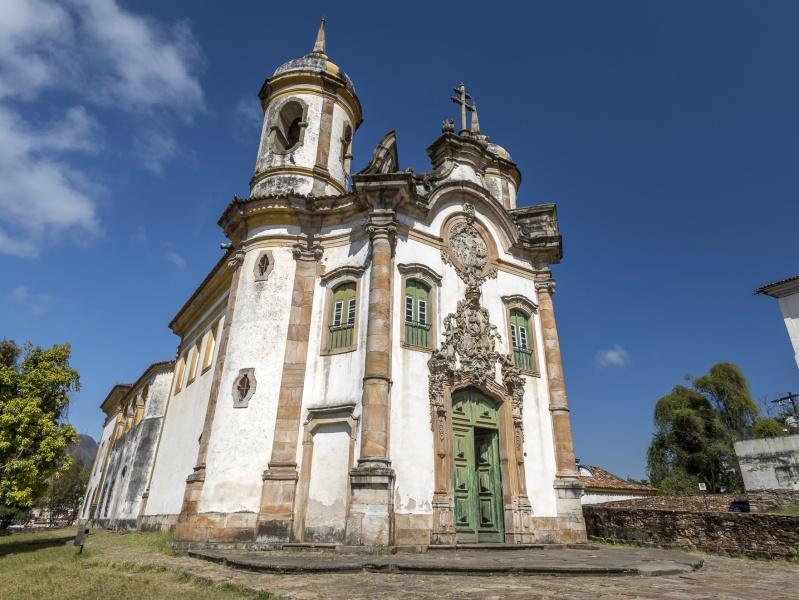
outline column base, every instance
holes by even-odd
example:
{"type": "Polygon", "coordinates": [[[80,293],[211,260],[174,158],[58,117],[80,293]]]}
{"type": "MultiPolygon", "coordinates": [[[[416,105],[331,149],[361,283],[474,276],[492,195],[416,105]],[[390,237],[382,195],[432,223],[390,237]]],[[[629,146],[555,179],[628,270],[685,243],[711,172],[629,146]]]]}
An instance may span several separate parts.
{"type": "Polygon", "coordinates": [[[513,499],[511,504],[505,508],[505,521],[506,527],[505,538],[505,542],[514,544],[525,543],[533,543],[535,539],[535,533],[533,523],[533,512],[531,504],[527,496],[520,496],[513,499]]]}
{"type": "Polygon", "coordinates": [[[387,459],[363,459],[358,466],[350,471],[351,495],[346,527],[345,544],[355,546],[390,546],[393,542],[393,495],[394,473],[387,459]]]}
{"type": "Polygon", "coordinates": [[[263,481],[261,504],[256,524],[256,542],[263,543],[285,542],[291,541],[294,519],[294,503],[298,478],[296,466],[275,466],[264,472],[262,477],[263,481]]]}
{"type": "Polygon", "coordinates": [[[554,485],[557,495],[556,505],[559,528],[562,531],[574,541],[586,541],[587,539],[581,500],[584,489],[584,483],[570,477],[556,477],[554,485]]]}

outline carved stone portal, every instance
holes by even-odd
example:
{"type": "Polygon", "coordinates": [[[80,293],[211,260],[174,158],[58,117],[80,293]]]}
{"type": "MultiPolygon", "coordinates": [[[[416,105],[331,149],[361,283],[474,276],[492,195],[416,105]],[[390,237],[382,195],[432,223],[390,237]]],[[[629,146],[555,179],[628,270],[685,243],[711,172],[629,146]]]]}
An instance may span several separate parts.
{"type": "Polygon", "coordinates": [[[445,316],[441,347],[434,351],[429,361],[429,397],[436,458],[436,489],[433,500],[434,516],[433,543],[454,543],[456,539],[452,474],[451,396],[455,390],[470,386],[477,387],[497,401],[500,415],[500,452],[502,471],[506,542],[517,543],[532,540],[531,507],[525,491],[522,412],[525,379],[521,372],[514,364],[511,356],[498,351],[497,344],[501,339],[496,326],[490,323],[488,311],[480,303],[482,284],[491,273],[486,271],[488,253],[486,242],[474,226],[474,208],[467,204],[467,220],[451,228],[449,244],[456,260],[450,261],[467,285],[465,297],[458,302],[456,312],[445,316]]]}

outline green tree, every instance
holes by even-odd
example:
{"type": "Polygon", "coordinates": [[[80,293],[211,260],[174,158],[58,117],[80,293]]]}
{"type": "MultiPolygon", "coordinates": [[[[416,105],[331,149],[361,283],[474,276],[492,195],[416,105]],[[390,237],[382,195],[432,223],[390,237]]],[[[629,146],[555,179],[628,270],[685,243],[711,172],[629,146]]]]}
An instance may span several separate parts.
{"type": "Polygon", "coordinates": [[[710,491],[741,490],[742,482],[733,447],[734,442],[746,435],[760,414],[753,400],[745,377],[738,367],[730,363],[719,363],[710,368],[709,373],[699,378],[689,379],[691,387],[679,385],[656,403],[654,418],[656,429],[647,455],[650,480],[664,493],[685,493],[701,482],[705,483],[710,491]]]}
{"type": "Polygon", "coordinates": [[[56,345],[48,349],[27,345],[22,349],[11,340],[0,341],[0,528],[6,529],[16,512],[30,508],[47,488],[49,478],[70,468],[73,459],[65,453],[67,446],[78,439],[73,427],[63,422],[69,402],[69,393],[79,389],[79,375],[69,364],[71,348],[69,344],[56,345]]]}
{"type": "Polygon", "coordinates": [[[65,471],[51,477],[43,505],[49,510],[51,521],[65,519],[69,526],[73,524],[77,516],[84,498],[90,475],[90,470],[82,466],[79,461],[73,460],[69,468],[65,471]]]}
{"type": "Polygon", "coordinates": [[[756,421],[752,427],[751,432],[752,436],[756,438],[760,438],[779,437],[787,435],[787,433],[783,425],[778,419],[772,418],[761,418],[756,421]]]}

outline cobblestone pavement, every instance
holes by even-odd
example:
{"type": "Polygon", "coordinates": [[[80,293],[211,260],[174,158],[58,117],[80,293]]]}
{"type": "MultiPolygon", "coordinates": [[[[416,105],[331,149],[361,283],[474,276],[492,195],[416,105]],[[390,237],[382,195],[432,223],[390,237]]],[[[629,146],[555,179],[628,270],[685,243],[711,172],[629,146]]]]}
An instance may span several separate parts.
{"type": "MultiPolygon", "coordinates": [[[[342,599],[400,598],[443,599],[452,598],[509,599],[630,599],[634,598],[672,600],[691,598],[721,600],[796,600],[799,595],[799,564],[780,561],[753,560],[696,554],[705,560],[702,569],[685,574],[654,577],[642,576],[484,576],[363,573],[283,575],[242,571],[183,555],[176,556],[145,554],[134,557],[120,549],[118,560],[161,566],[179,572],[186,572],[211,582],[228,582],[254,590],[268,591],[279,597],[303,599],[331,598],[342,599]]],[[[105,558],[114,560],[113,549],[107,548],[105,558]]]]}
{"type": "Polygon", "coordinates": [[[376,556],[362,553],[342,553],[330,551],[298,552],[248,552],[200,550],[190,551],[188,555],[224,564],[230,567],[267,572],[295,573],[302,572],[368,572],[441,573],[474,575],[525,574],[581,575],[644,575],[657,576],[689,573],[702,565],[702,558],[687,553],[661,549],[587,546],[580,548],[546,548],[474,550],[432,550],[425,553],[401,553],[376,556]]]}

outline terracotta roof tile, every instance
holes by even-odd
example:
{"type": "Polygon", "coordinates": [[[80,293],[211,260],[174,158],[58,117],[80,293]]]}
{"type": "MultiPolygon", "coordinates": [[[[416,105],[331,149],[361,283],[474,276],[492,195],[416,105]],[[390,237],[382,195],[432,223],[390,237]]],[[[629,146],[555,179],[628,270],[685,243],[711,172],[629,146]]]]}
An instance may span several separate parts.
{"type": "Polygon", "coordinates": [[[656,489],[651,486],[633,483],[622,479],[615,475],[599,467],[584,464],[580,464],[579,468],[588,470],[594,476],[588,476],[582,475],[577,478],[585,484],[586,492],[593,490],[626,490],[631,492],[635,491],[649,493],[654,493],[656,489]]]}

